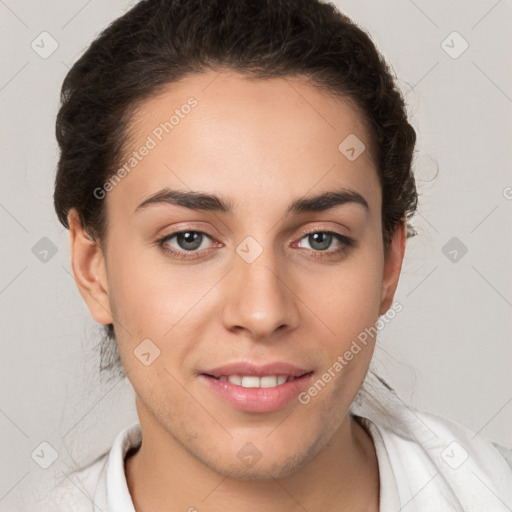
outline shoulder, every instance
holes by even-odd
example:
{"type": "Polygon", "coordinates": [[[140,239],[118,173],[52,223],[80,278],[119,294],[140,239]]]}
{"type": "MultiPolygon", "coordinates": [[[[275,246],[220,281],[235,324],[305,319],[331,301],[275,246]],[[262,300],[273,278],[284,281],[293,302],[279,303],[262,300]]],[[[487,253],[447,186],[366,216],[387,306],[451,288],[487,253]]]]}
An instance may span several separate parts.
{"type": "Polygon", "coordinates": [[[60,466],[44,472],[33,472],[23,483],[22,496],[15,509],[20,512],[27,512],[35,510],[42,512],[67,512],[71,511],[78,512],[93,510],[93,506],[96,488],[106,465],[109,453],[107,452],[97,457],[94,461],[84,467],[77,469],[69,466],[65,467],[60,466]]]}
{"type": "Polygon", "coordinates": [[[373,423],[373,427],[378,429],[387,452],[400,494],[402,506],[409,502],[417,510],[427,510],[435,504],[439,510],[479,511],[484,510],[510,510],[512,506],[512,451],[495,443],[458,422],[440,415],[420,410],[405,403],[390,389],[380,389],[378,395],[363,398],[364,405],[357,415],[373,423]]]}
{"type": "Polygon", "coordinates": [[[74,507],[73,510],[89,510],[95,499],[95,494],[97,486],[106,467],[109,455],[109,452],[103,454],[90,464],[84,467],[74,471],[69,474],[64,476],[58,483],[53,493],[52,500],[60,506],[62,503],[66,505],[70,504],[70,499],[74,507]]]}
{"type": "MultiPolygon", "coordinates": [[[[484,436],[472,430],[459,422],[441,415],[410,408],[410,431],[419,449],[419,457],[427,459],[431,468],[431,478],[438,480],[437,487],[453,495],[453,500],[463,511],[494,510],[510,510],[512,506],[512,470],[511,463],[512,457],[510,449],[493,442],[484,436]]],[[[396,449],[404,444],[397,442],[396,449]]]]}
{"type": "Polygon", "coordinates": [[[107,510],[106,503],[108,499],[107,482],[110,477],[110,487],[115,488],[115,484],[124,481],[124,456],[130,448],[140,443],[141,437],[140,425],[136,423],[118,433],[110,449],[100,455],[82,467],[69,467],[65,469],[61,466],[52,473],[46,473],[44,478],[27,484],[21,509],[24,512],[35,510],[42,512],[78,512],[96,510],[107,510]]]}
{"type": "Polygon", "coordinates": [[[491,474],[498,472],[508,474],[512,479],[512,449],[506,447],[492,441],[479,433],[474,431],[456,420],[412,407],[408,407],[413,417],[417,418],[421,425],[415,424],[413,419],[409,424],[411,433],[421,440],[425,450],[437,449],[441,448],[440,456],[445,465],[453,469],[461,467],[468,461],[470,466],[475,465],[482,471],[491,474]]]}

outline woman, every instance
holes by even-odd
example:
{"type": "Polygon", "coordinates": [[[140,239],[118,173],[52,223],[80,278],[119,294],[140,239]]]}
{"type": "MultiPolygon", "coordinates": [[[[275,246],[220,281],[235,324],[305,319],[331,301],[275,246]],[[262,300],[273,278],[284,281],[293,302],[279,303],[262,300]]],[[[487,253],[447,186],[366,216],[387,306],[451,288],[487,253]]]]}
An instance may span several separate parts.
{"type": "Polygon", "coordinates": [[[408,223],[416,208],[417,196],[411,164],[416,134],[407,119],[403,100],[385,63],[367,35],[333,7],[315,0],[275,1],[148,0],[140,2],[105,30],[73,67],[64,81],[56,131],[61,152],[55,188],[55,205],[60,221],[70,229],[73,273],[93,320],[106,326],[105,346],[119,351],[111,363],[134,385],[139,422],[120,432],[111,450],[91,465],[65,477],[53,495],[54,510],[142,511],[403,510],[508,510],[512,505],[512,475],[505,451],[454,422],[408,408],[381,379],[369,372],[378,324],[401,309],[394,299],[408,236],[415,234],[408,223]]]}

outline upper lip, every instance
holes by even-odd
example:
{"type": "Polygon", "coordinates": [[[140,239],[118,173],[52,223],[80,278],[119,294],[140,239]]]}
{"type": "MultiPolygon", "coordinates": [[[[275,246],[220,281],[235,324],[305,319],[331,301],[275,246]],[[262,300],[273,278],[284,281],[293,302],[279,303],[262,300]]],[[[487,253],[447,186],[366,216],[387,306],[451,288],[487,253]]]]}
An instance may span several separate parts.
{"type": "Polygon", "coordinates": [[[290,377],[299,377],[312,371],[304,368],[301,368],[292,364],[284,362],[275,362],[262,365],[258,365],[248,362],[234,362],[201,372],[200,373],[216,377],[236,375],[245,376],[259,376],[257,377],[277,375],[275,376],[284,375],[290,377]]]}

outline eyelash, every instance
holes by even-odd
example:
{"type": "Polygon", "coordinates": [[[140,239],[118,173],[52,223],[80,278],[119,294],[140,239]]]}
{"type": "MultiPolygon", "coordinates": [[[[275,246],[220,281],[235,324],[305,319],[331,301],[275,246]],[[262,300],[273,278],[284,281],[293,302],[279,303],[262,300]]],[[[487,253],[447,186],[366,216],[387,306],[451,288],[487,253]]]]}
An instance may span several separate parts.
{"type": "MultiPolygon", "coordinates": [[[[330,256],[340,255],[344,254],[357,245],[356,240],[345,235],[342,235],[336,232],[323,229],[313,229],[302,234],[298,241],[300,241],[309,236],[318,233],[324,233],[333,236],[341,245],[339,249],[321,251],[312,249],[305,249],[312,252],[313,257],[323,259],[330,256]]],[[[189,232],[202,234],[214,241],[213,237],[204,231],[189,229],[183,229],[167,235],[159,239],[155,242],[165,254],[169,254],[176,259],[193,260],[201,257],[201,251],[197,250],[193,251],[180,251],[175,249],[171,249],[165,246],[166,242],[178,235],[189,232]]],[[[212,248],[202,250],[205,251],[210,251],[212,248]]]]}

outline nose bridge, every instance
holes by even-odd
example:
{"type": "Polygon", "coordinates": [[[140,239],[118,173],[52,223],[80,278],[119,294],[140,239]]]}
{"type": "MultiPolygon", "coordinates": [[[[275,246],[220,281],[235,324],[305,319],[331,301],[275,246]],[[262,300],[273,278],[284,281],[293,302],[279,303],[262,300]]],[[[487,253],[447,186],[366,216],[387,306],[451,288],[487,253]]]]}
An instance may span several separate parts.
{"type": "Polygon", "coordinates": [[[224,307],[223,318],[225,325],[229,330],[238,329],[244,329],[250,332],[253,337],[260,338],[268,336],[282,326],[295,327],[298,320],[297,312],[291,291],[286,281],[286,277],[282,275],[279,264],[272,247],[263,247],[253,239],[247,238],[237,247],[236,252],[233,256],[233,268],[229,275],[229,289],[224,307]]]}

